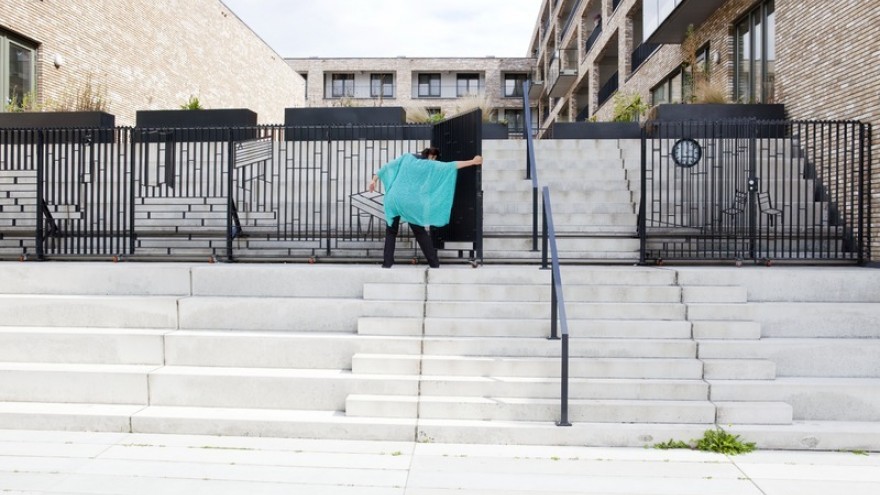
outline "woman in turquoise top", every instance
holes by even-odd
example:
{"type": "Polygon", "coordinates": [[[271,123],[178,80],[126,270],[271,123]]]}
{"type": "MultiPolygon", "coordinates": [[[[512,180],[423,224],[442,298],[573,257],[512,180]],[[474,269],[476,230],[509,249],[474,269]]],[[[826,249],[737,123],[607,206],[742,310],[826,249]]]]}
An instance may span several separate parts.
{"type": "Polygon", "coordinates": [[[383,267],[390,268],[393,264],[396,239],[401,220],[408,223],[430,267],[435,268],[439,267],[438,257],[425,227],[429,226],[440,227],[449,223],[458,169],[482,164],[482,157],[478,155],[468,161],[444,162],[437,161],[440,151],[436,148],[425,148],[420,157],[410,154],[404,155],[382,166],[373,177],[368,189],[373,192],[377,185],[377,180],[381,180],[385,190],[384,205],[387,226],[384,252],[383,267]]]}

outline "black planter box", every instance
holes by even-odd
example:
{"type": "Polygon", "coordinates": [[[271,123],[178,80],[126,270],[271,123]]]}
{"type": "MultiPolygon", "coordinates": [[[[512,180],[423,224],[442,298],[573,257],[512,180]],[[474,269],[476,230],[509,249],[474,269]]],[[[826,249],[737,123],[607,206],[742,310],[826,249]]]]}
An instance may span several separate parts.
{"type": "Polygon", "coordinates": [[[509,139],[509,130],[507,125],[499,123],[482,123],[482,139],[509,139]]]}
{"type": "Polygon", "coordinates": [[[551,139],[639,139],[641,136],[640,124],[636,122],[574,122],[572,123],[554,123],[550,129],[547,137],[551,139]]]}
{"type": "Polygon", "coordinates": [[[285,141],[342,140],[354,140],[358,139],[377,140],[430,139],[430,126],[418,124],[406,124],[406,113],[404,107],[323,107],[319,108],[285,108],[285,141]]]}
{"type": "Polygon", "coordinates": [[[785,113],[784,105],[780,104],[660,104],[654,110],[654,121],[659,122],[664,138],[749,138],[753,131],[756,138],[781,138],[786,136],[785,113]]]}
{"type": "Polygon", "coordinates": [[[236,141],[255,139],[257,135],[257,114],[249,109],[219,109],[185,110],[144,110],[136,112],[136,126],[135,139],[139,142],[153,142],[169,140],[177,142],[194,142],[225,141],[229,139],[229,129],[232,128],[232,139],[236,141]]]}
{"type": "Polygon", "coordinates": [[[44,143],[54,143],[113,142],[114,138],[115,116],[104,112],[92,111],[82,112],[16,112],[0,113],[0,129],[16,129],[22,132],[5,132],[6,138],[10,143],[31,144],[37,142],[37,135],[33,130],[44,129],[44,143]]]}
{"type": "Polygon", "coordinates": [[[700,120],[714,121],[736,119],[779,120],[785,120],[785,114],[784,105],[780,104],[661,104],[656,107],[654,120],[667,121],[677,121],[700,120]]]}

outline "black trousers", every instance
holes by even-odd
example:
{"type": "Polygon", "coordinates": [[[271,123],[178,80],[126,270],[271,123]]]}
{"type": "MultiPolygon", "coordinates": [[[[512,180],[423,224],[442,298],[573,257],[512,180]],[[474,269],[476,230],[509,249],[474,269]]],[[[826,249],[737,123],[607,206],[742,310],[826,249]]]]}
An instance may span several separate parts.
{"type": "MultiPolygon", "coordinates": [[[[422,226],[410,224],[410,228],[430,267],[435,268],[439,268],[439,259],[430,237],[426,229],[422,226]]],[[[383,267],[391,267],[394,262],[394,256],[396,240],[399,231],[400,217],[395,217],[390,226],[386,226],[386,235],[384,249],[383,267]]]]}

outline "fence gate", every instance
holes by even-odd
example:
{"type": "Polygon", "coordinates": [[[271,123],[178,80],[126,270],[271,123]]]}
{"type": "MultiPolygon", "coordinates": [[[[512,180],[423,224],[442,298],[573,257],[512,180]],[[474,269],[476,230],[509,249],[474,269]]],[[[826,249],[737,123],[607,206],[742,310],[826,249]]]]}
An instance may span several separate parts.
{"type": "MultiPolygon", "coordinates": [[[[483,214],[482,167],[468,167],[458,171],[455,196],[449,225],[439,228],[432,228],[433,243],[437,248],[473,252],[472,259],[482,261],[482,222],[483,214]]],[[[482,153],[482,111],[477,110],[434,125],[431,145],[440,149],[440,160],[447,161],[469,160],[482,153]]]]}
{"type": "Polygon", "coordinates": [[[669,260],[783,260],[863,262],[869,258],[870,126],[856,122],[772,122],[753,121],[711,122],[649,122],[643,130],[641,192],[639,223],[642,262],[669,260]]]}

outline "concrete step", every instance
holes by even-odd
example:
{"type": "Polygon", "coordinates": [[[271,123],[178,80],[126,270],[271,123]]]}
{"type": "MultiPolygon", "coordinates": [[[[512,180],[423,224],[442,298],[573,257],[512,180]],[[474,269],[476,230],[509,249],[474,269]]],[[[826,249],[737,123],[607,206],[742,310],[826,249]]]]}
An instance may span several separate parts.
{"type": "Polygon", "coordinates": [[[179,329],[222,330],[226,329],[247,330],[356,332],[358,317],[377,315],[409,317],[422,316],[423,306],[422,302],[390,301],[372,301],[367,303],[361,299],[325,298],[226,297],[193,297],[179,300],[179,329]]]}
{"type": "Polygon", "coordinates": [[[880,378],[838,378],[780,377],[774,380],[708,380],[711,387],[711,400],[716,401],[735,401],[784,402],[793,406],[793,416],[795,420],[880,421],[880,378]]]}
{"type": "Polygon", "coordinates": [[[709,379],[735,379],[758,380],[772,380],[776,378],[777,374],[777,370],[776,363],[767,359],[733,359],[726,358],[722,359],[702,359],[704,370],[704,378],[709,379]]]}
{"type": "Polygon", "coordinates": [[[5,325],[16,326],[62,327],[149,328],[177,328],[178,298],[163,296],[140,296],[14,295],[0,295],[0,319],[5,325]]]}
{"type": "Polygon", "coordinates": [[[80,431],[115,432],[123,433],[131,431],[131,417],[146,408],[143,404],[103,404],[89,403],[85,404],[30,402],[0,402],[0,429],[27,430],[80,431]]]}
{"type": "Polygon", "coordinates": [[[352,394],[416,395],[418,391],[417,377],[393,375],[355,375],[345,370],[266,368],[237,368],[166,366],[150,374],[150,405],[184,407],[212,407],[305,410],[343,410],[346,396],[352,394]]]}
{"type": "Polygon", "coordinates": [[[726,425],[741,425],[745,424],[754,425],[790,425],[793,421],[792,406],[784,402],[742,402],[716,401],[716,423],[726,425]]]}
{"type": "MultiPolygon", "coordinates": [[[[357,375],[391,372],[398,374],[418,374],[419,370],[425,375],[488,377],[502,376],[509,377],[550,377],[559,376],[561,363],[559,357],[499,357],[477,356],[431,356],[401,355],[377,355],[357,354],[352,357],[352,372],[357,375]]],[[[570,376],[580,378],[607,378],[688,379],[703,379],[703,364],[699,360],[686,358],[580,358],[570,360],[570,376]]]]}
{"type": "MultiPolygon", "coordinates": [[[[594,213],[590,212],[562,213],[554,212],[554,226],[558,229],[573,226],[624,226],[628,227],[636,225],[636,214],[631,211],[623,213],[594,213]]],[[[518,226],[525,225],[531,228],[532,224],[532,212],[515,213],[507,212],[503,213],[485,212],[483,220],[485,226],[518,226]]]]}
{"type": "MultiPolygon", "coordinates": [[[[571,399],[568,403],[570,420],[579,422],[628,423],[676,423],[715,424],[715,407],[707,401],[683,401],[593,400],[571,399]]],[[[560,399],[528,399],[504,397],[472,397],[468,396],[446,397],[423,397],[418,401],[418,414],[420,419],[431,419],[525,421],[551,421],[559,415],[560,399]]],[[[370,397],[353,396],[347,402],[346,415],[371,415],[382,411],[370,406],[370,397]]],[[[386,396],[384,410],[394,409],[387,404],[394,399],[386,396]]],[[[404,405],[410,400],[402,399],[404,405]]]]}
{"type": "MultiPolygon", "coordinates": [[[[585,214],[598,215],[611,214],[615,215],[628,214],[634,214],[634,206],[629,201],[621,202],[588,203],[576,202],[564,202],[553,198],[551,205],[555,219],[559,215],[585,214]]],[[[484,215],[506,214],[531,215],[533,211],[533,206],[530,200],[521,202],[495,202],[484,204],[484,215]]],[[[542,216],[542,203],[539,203],[538,214],[542,216]]],[[[542,221],[539,215],[539,223],[542,221]]]]}
{"type": "Polygon", "coordinates": [[[701,358],[707,359],[730,358],[772,360],[776,365],[778,375],[791,377],[866,378],[880,377],[880,362],[877,358],[880,353],[880,341],[866,339],[844,338],[763,338],[759,340],[748,341],[740,340],[701,340],[699,352],[701,358]]]}
{"type": "MultiPolygon", "coordinates": [[[[572,189],[554,188],[551,192],[551,200],[555,212],[557,205],[572,204],[629,204],[631,209],[635,209],[631,193],[624,188],[604,191],[585,189],[572,189]]],[[[497,187],[488,188],[484,185],[484,210],[490,208],[494,204],[506,205],[510,204],[527,205],[528,209],[532,209],[533,193],[530,181],[500,184],[497,187]]],[[[540,187],[538,193],[538,207],[540,212],[542,201],[540,187]]]]}
{"type": "MultiPolygon", "coordinates": [[[[554,167],[538,167],[538,177],[541,184],[547,181],[577,180],[596,181],[623,181],[627,178],[619,160],[591,160],[589,168],[584,168],[582,163],[574,163],[570,160],[563,163],[559,163],[554,167]]],[[[525,179],[525,170],[520,168],[519,164],[512,164],[516,166],[502,167],[483,167],[483,180],[488,182],[497,181],[515,181],[525,179]]]]}
{"type": "MultiPolygon", "coordinates": [[[[623,379],[571,378],[569,385],[569,397],[573,399],[644,400],[707,400],[709,395],[708,384],[701,380],[663,379],[623,379]]],[[[558,399],[560,395],[560,379],[551,377],[470,377],[422,375],[420,386],[421,397],[432,396],[462,396],[558,399]]]]}
{"type": "Polygon", "coordinates": [[[0,401],[17,402],[56,402],[122,404],[147,404],[149,400],[148,374],[156,370],[157,366],[145,365],[58,364],[50,363],[11,363],[0,363],[0,401]]]}
{"type": "MultiPolygon", "coordinates": [[[[654,320],[685,320],[685,305],[670,303],[588,303],[566,302],[566,311],[569,318],[622,319],[633,320],[637,319],[654,320]]],[[[517,303],[483,302],[452,302],[430,301],[425,304],[425,316],[430,317],[469,317],[484,318],[490,316],[496,318],[549,318],[551,309],[548,303],[521,302],[517,303]]]]}
{"type": "Polygon", "coordinates": [[[183,330],[170,333],[165,338],[165,364],[176,366],[192,366],[246,368],[346,369],[351,369],[351,356],[357,353],[382,353],[417,354],[420,350],[420,341],[410,337],[387,337],[344,333],[310,332],[214,331],[183,330]]]}
{"type": "MultiPolygon", "coordinates": [[[[549,320],[536,319],[445,318],[391,318],[371,317],[358,319],[358,335],[369,335],[417,336],[421,335],[459,337],[548,337],[551,332],[551,324],[549,320]]],[[[648,320],[618,320],[568,319],[569,332],[577,337],[592,338],[691,339],[691,323],[686,321],[648,320]]]]}
{"type": "MultiPolygon", "coordinates": [[[[463,337],[425,337],[423,341],[423,354],[439,356],[483,356],[506,357],[548,357],[559,356],[561,352],[560,342],[541,338],[527,338],[513,337],[501,338],[463,337]]],[[[569,342],[569,353],[570,357],[589,358],[695,358],[697,350],[695,341],[679,339],[607,339],[573,338],[569,342]]]]}
{"type": "Polygon", "coordinates": [[[761,338],[761,327],[759,323],[751,321],[693,321],[693,338],[699,340],[755,340],[761,338]]]}
{"type": "MultiPolygon", "coordinates": [[[[530,286],[520,286],[489,284],[476,285],[450,284],[430,284],[427,288],[427,301],[470,301],[493,302],[551,302],[551,287],[534,285],[530,286]]],[[[566,302],[578,302],[677,303],[681,301],[681,289],[673,286],[630,286],[612,285],[608,286],[592,285],[568,285],[563,288],[566,302]]]]}
{"type": "Polygon", "coordinates": [[[41,363],[160,365],[164,363],[164,336],[172,330],[68,327],[0,327],[0,362],[41,363]]]}

